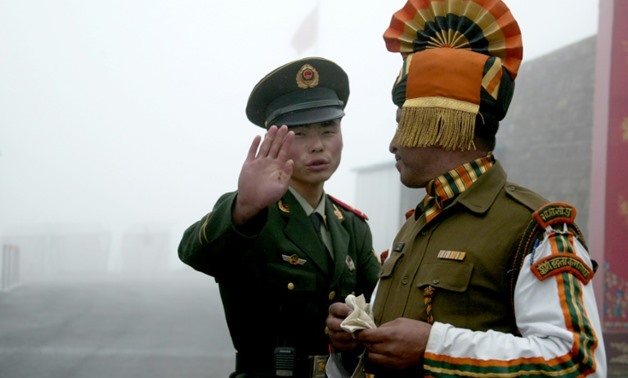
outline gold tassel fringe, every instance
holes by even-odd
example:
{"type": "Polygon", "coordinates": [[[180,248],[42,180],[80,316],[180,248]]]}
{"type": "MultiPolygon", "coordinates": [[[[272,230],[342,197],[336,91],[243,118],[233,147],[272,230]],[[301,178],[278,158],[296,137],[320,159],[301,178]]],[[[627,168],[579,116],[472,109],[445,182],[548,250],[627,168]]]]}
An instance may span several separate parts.
{"type": "Polygon", "coordinates": [[[473,140],[476,115],[478,114],[479,106],[467,103],[455,109],[451,107],[438,107],[408,106],[408,100],[402,109],[400,121],[394,139],[394,143],[403,147],[420,147],[439,146],[449,150],[467,150],[476,149],[473,140]]]}

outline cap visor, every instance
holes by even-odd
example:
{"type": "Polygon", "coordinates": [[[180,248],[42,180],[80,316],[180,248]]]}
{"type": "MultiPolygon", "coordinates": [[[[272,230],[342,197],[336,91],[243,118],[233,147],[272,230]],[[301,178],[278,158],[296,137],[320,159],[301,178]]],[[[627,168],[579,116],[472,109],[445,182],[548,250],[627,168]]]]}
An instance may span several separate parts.
{"type": "Polygon", "coordinates": [[[281,115],[273,121],[267,126],[275,125],[279,126],[284,125],[291,126],[295,126],[311,124],[329,121],[343,117],[345,114],[343,110],[337,107],[328,107],[326,108],[320,108],[310,109],[294,112],[287,113],[281,115]]]}

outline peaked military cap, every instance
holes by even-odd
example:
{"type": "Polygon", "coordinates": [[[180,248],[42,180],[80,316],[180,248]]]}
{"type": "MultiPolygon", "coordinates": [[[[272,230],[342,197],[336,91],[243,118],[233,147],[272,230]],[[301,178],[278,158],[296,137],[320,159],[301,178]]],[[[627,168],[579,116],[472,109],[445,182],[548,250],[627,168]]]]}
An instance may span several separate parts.
{"type": "Polygon", "coordinates": [[[328,121],[343,117],[349,94],[348,76],[342,68],[332,61],[318,57],[310,57],[291,62],[281,66],[271,72],[261,79],[253,89],[249,97],[246,109],[246,114],[249,120],[256,125],[265,128],[275,125],[295,126],[328,121]]]}

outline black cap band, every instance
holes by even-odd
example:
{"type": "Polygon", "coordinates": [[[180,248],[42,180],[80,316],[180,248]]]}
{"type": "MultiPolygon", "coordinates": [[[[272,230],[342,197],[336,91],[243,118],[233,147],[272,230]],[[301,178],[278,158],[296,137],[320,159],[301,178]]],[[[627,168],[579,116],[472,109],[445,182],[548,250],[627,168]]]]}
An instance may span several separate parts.
{"type": "MultiPolygon", "coordinates": [[[[274,122],[283,115],[291,113],[294,119],[294,115],[303,111],[330,107],[340,109],[340,116],[345,114],[342,110],[344,107],[344,102],[340,100],[336,98],[337,99],[314,99],[310,101],[307,101],[276,108],[273,106],[275,102],[270,104],[267,109],[271,111],[266,117],[265,126],[267,127],[276,123],[274,122]]],[[[308,117],[304,117],[303,121],[299,123],[304,124],[311,123],[308,119],[308,117]]],[[[337,116],[333,116],[332,120],[338,118],[337,116]]],[[[325,120],[319,120],[318,122],[327,121],[325,120]]],[[[314,90],[310,90],[309,92],[314,92],[314,90]]],[[[277,103],[281,103],[281,101],[276,101],[277,103]]],[[[335,92],[331,91],[335,95],[335,92]]],[[[291,94],[289,96],[294,97],[291,94]]]]}

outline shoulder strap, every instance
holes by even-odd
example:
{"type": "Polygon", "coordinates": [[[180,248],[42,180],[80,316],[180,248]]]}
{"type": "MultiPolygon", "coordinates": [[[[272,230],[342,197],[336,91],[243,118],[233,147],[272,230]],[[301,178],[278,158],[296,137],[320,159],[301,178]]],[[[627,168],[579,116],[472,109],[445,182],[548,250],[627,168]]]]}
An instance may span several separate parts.
{"type": "Polygon", "coordinates": [[[334,203],[338,205],[344,209],[355,214],[364,220],[368,220],[368,219],[367,215],[363,212],[357,209],[356,209],[342,201],[333,196],[328,194],[328,196],[332,201],[334,203]]]}

